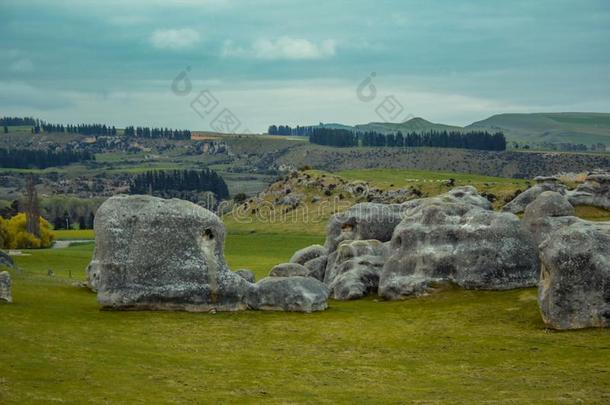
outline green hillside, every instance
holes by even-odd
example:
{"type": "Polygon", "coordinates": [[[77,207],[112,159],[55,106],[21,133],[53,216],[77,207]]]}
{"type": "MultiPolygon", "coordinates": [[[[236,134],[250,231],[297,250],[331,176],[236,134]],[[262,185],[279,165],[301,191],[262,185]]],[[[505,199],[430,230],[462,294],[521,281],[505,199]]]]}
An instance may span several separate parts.
{"type": "Polygon", "coordinates": [[[485,129],[491,131],[503,131],[510,141],[525,142],[530,144],[553,143],[569,143],[590,145],[600,142],[610,147],[610,113],[534,113],[530,114],[498,114],[484,120],[476,122],[466,127],[466,129],[485,129]]]}
{"type": "Polygon", "coordinates": [[[462,130],[461,127],[435,123],[433,123],[422,118],[416,117],[402,123],[370,122],[372,123],[356,125],[355,128],[358,131],[365,132],[372,131],[384,133],[394,133],[400,131],[403,133],[416,132],[445,131],[462,130]]]}

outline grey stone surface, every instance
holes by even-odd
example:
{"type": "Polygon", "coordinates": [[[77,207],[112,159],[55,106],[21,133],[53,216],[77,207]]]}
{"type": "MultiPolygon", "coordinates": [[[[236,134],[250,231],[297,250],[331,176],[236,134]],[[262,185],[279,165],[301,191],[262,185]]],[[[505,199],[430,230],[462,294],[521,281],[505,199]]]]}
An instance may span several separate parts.
{"type": "Polygon", "coordinates": [[[568,199],[573,206],[582,205],[592,206],[610,210],[610,173],[594,173],[587,176],[586,181],[578,186],[575,190],[568,192],[568,199]]]}
{"type": "Polygon", "coordinates": [[[328,256],[324,255],[310,260],[305,263],[304,266],[308,271],[308,276],[315,278],[323,282],[327,263],[328,256]]]}
{"type": "Polygon", "coordinates": [[[10,273],[6,271],[2,271],[4,272],[0,272],[0,301],[11,303],[12,301],[11,278],[10,273]]]}
{"type": "Polygon", "coordinates": [[[467,204],[482,208],[483,209],[490,210],[492,206],[489,200],[479,194],[476,188],[472,186],[459,186],[447,192],[434,197],[416,199],[403,203],[402,206],[407,210],[411,210],[425,204],[440,203],[438,204],[447,203],[456,203],[467,204]]]}
{"type": "Polygon", "coordinates": [[[326,286],[320,281],[310,277],[268,277],[259,281],[254,288],[250,290],[247,300],[249,307],[256,310],[281,311],[307,312],[321,311],[327,309],[328,291],[326,286]]]}
{"type": "Polygon", "coordinates": [[[531,233],[536,244],[539,245],[547,236],[551,232],[559,227],[566,226],[577,221],[574,208],[569,202],[565,195],[551,191],[545,191],[538,196],[535,200],[526,207],[522,222],[523,227],[531,233]]]}
{"type": "Polygon", "coordinates": [[[186,201],[174,199],[166,200],[149,196],[128,196],[120,195],[109,198],[98,210],[95,219],[96,246],[93,259],[88,269],[88,284],[97,290],[98,301],[104,308],[117,309],[183,310],[192,311],[232,311],[246,308],[245,297],[253,286],[227,267],[223,254],[225,229],[219,218],[208,210],[186,201]]]}
{"type": "Polygon", "coordinates": [[[315,244],[299,250],[294,253],[290,260],[291,263],[297,263],[303,265],[307,262],[313,259],[317,258],[321,256],[327,255],[328,252],[324,246],[315,244]]]}
{"type": "Polygon", "coordinates": [[[308,277],[309,271],[303,265],[296,263],[284,263],[276,265],[272,268],[269,274],[269,277],[288,277],[299,276],[308,277]]]}
{"type": "Polygon", "coordinates": [[[526,190],[520,194],[502,208],[502,211],[516,214],[523,213],[528,205],[534,201],[542,192],[551,191],[564,195],[566,194],[566,187],[562,184],[555,181],[545,181],[547,182],[542,182],[526,190]]]}
{"type": "Polygon", "coordinates": [[[359,240],[355,241],[344,241],[340,243],[336,251],[329,256],[324,281],[330,290],[331,297],[340,300],[346,300],[357,299],[369,295],[377,294],[380,274],[387,256],[388,248],[385,244],[377,240],[359,240]]]}
{"type": "Polygon", "coordinates": [[[255,283],[255,277],[256,279],[254,272],[248,269],[239,269],[235,271],[235,273],[247,281],[251,283],[255,283]]]}
{"type": "Polygon", "coordinates": [[[531,235],[521,227],[519,219],[513,214],[490,211],[470,204],[441,202],[430,200],[407,212],[406,218],[396,227],[390,246],[390,256],[385,264],[380,278],[379,295],[387,299],[394,299],[423,294],[438,284],[452,283],[467,289],[485,289],[500,290],[537,285],[539,265],[537,251],[531,235]]]}
{"type": "Polygon", "coordinates": [[[405,208],[398,204],[361,203],[355,205],[342,213],[339,213],[332,216],[327,226],[327,232],[325,247],[328,250],[329,254],[335,251],[340,242],[347,240],[361,240],[376,239],[382,241],[389,241],[392,235],[394,229],[400,222],[405,208]]]}
{"type": "Polygon", "coordinates": [[[558,228],[540,245],[540,257],[542,266],[538,300],[543,320],[549,327],[557,329],[575,329],[591,327],[608,327],[610,323],[610,223],[593,223],[585,221],[577,221],[570,225],[558,228]]]}

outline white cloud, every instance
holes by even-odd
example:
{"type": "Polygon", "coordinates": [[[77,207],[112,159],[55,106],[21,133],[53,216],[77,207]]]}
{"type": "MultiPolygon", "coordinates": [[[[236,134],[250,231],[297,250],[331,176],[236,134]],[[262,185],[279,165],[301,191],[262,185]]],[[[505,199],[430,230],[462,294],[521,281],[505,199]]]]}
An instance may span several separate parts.
{"type": "Polygon", "coordinates": [[[336,43],[332,39],[324,40],[319,43],[315,43],[306,39],[286,37],[285,36],[274,39],[259,39],[253,42],[250,46],[246,48],[236,45],[231,41],[225,42],[222,54],[225,57],[230,57],[251,58],[273,60],[308,60],[328,58],[334,56],[336,52],[336,43]]]}
{"type": "Polygon", "coordinates": [[[153,32],[150,37],[150,41],[153,46],[159,49],[170,49],[175,50],[191,48],[200,41],[200,36],[198,32],[189,28],[185,28],[181,29],[160,29],[153,32]]]}

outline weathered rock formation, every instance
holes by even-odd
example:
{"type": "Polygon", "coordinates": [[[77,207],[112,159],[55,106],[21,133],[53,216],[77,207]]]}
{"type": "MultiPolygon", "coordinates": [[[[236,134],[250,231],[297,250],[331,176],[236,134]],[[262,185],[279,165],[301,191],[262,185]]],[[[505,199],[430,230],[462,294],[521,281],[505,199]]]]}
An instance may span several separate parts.
{"type": "Polygon", "coordinates": [[[0,272],[0,301],[11,303],[12,301],[11,278],[10,273],[6,271],[2,271],[4,272],[0,272]]]}
{"type": "Polygon", "coordinates": [[[305,248],[299,250],[294,253],[290,260],[291,263],[297,263],[303,265],[309,261],[313,259],[317,258],[321,256],[327,255],[327,249],[321,245],[312,245],[305,248]]]}
{"type": "Polygon", "coordinates": [[[250,290],[247,301],[250,308],[258,310],[310,312],[325,310],[327,308],[328,290],[326,286],[320,281],[310,277],[268,277],[259,281],[254,289],[250,290]]]}
{"type": "Polygon", "coordinates": [[[574,329],[590,327],[610,327],[610,223],[594,223],[578,220],[570,225],[561,227],[546,238],[540,246],[540,256],[542,267],[538,298],[543,321],[549,326],[556,329],[574,329]]]}
{"type": "Polygon", "coordinates": [[[296,276],[307,277],[309,272],[307,268],[300,264],[296,263],[283,263],[277,265],[272,268],[269,274],[269,277],[291,277],[296,276]]]}
{"type": "Polygon", "coordinates": [[[569,202],[565,195],[552,191],[545,191],[538,196],[535,200],[526,207],[522,222],[523,227],[531,233],[537,246],[547,237],[549,233],[561,226],[566,226],[578,220],[575,216],[575,210],[569,202]]]}
{"type": "Polygon", "coordinates": [[[15,266],[13,261],[11,257],[5,252],[0,250],[0,265],[5,266],[9,268],[14,268],[15,266]]]}
{"type": "Polygon", "coordinates": [[[342,241],[338,247],[329,257],[324,279],[325,284],[329,287],[332,298],[342,300],[358,299],[367,295],[377,294],[380,274],[388,253],[387,245],[377,240],[359,240],[355,241],[342,241]]]}
{"type": "Polygon", "coordinates": [[[610,173],[593,173],[588,176],[587,177],[585,182],[581,184],[574,190],[568,193],[568,197],[571,204],[575,206],[580,205],[584,205],[593,206],[610,210],[610,173]]]}
{"type": "Polygon", "coordinates": [[[333,215],[330,220],[327,226],[327,233],[325,247],[329,253],[334,252],[339,244],[343,241],[348,240],[362,240],[375,239],[382,242],[389,241],[392,235],[394,228],[400,223],[404,209],[401,205],[397,204],[361,203],[355,205],[344,212],[333,215]]]}
{"type": "Polygon", "coordinates": [[[535,200],[541,194],[546,191],[552,191],[564,195],[566,194],[566,187],[561,183],[557,177],[551,176],[547,177],[536,177],[534,180],[538,183],[520,194],[502,208],[502,211],[516,214],[524,212],[527,206],[535,200]]]}
{"type": "Polygon", "coordinates": [[[239,274],[230,270],[225,262],[223,250],[224,246],[225,228],[219,218],[208,210],[189,202],[175,199],[168,200],[147,196],[116,196],[107,200],[99,209],[95,219],[96,247],[93,258],[87,270],[88,284],[97,291],[98,300],[104,309],[137,309],[204,311],[232,311],[245,309],[282,310],[310,312],[325,309],[328,292],[326,286],[315,278],[295,277],[281,277],[267,278],[255,284],[250,283],[253,274],[242,270],[239,274]]]}
{"type": "Polygon", "coordinates": [[[254,272],[248,269],[239,269],[235,271],[236,274],[243,278],[247,281],[251,283],[255,283],[255,279],[256,279],[254,272]]]}
{"type": "Polygon", "coordinates": [[[396,228],[390,244],[390,256],[384,266],[379,283],[379,295],[387,299],[396,299],[423,294],[438,284],[452,283],[468,289],[486,289],[499,290],[533,286],[537,283],[539,266],[536,248],[530,234],[521,228],[519,219],[514,214],[493,212],[470,204],[441,202],[429,200],[407,212],[404,219],[396,228]]]}

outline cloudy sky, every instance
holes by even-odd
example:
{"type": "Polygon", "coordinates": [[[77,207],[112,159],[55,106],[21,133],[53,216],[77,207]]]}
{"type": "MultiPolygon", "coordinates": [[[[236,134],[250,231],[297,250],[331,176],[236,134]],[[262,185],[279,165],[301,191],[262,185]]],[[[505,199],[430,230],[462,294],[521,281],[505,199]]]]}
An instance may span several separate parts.
{"type": "Polygon", "coordinates": [[[231,111],[243,131],[262,132],[270,123],[305,124],[324,122],[361,123],[380,120],[377,107],[391,96],[402,107],[396,121],[417,115],[436,122],[462,125],[502,112],[573,111],[610,112],[610,2],[605,0],[469,1],[441,0],[398,1],[330,0],[187,0],[167,2],[146,0],[57,0],[51,1],[3,0],[0,4],[0,115],[33,115],[55,123],[102,122],[117,125],[151,125],[206,130],[220,112],[231,111]]]}

